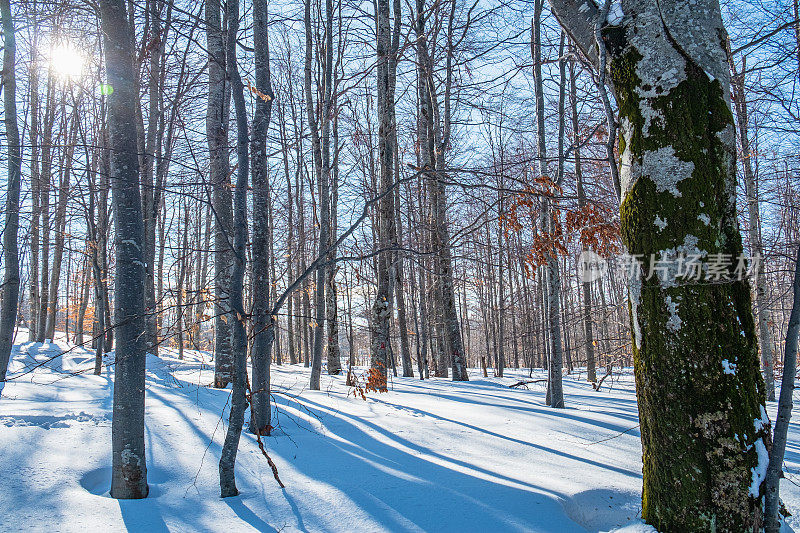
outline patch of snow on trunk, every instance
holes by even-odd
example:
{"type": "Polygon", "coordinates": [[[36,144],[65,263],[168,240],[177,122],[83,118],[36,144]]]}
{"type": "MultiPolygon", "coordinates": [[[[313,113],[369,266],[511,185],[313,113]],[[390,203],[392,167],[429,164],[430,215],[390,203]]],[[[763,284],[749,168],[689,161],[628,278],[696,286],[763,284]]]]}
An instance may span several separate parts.
{"type": "Polygon", "coordinates": [[[736,373],[737,365],[734,363],[730,363],[727,359],[723,359],[722,362],[723,372],[726,374],[731,375],[735,375],[736,373]]]}
{"type": "Polygon", "coordinates": [[[752,479],[750,487],[750,495],[755,498],[759,498],[759,489],[766,476],[769,459],[769,454],[764,444],[763,440],[760,437],[755,443],[755,447],[758,458],[758,463],[752,470],[752,479]]]}
{"type": "Polygon", "coordinates": [[[624,13],[621,4],[620,0],[615,0],[611,5],[607,17],[607,23],[613,26],[617,26],[621,24],[624,17],[624,13]]]}

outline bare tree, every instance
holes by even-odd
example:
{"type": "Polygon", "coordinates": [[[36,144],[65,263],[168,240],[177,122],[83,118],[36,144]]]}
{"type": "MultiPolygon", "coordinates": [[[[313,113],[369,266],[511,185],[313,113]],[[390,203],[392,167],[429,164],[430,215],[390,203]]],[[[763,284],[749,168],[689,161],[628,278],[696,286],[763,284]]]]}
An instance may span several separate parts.
{"type": "Polygon", "coordinates": [[[742,73],[737,72],[733,57],[728,56],[732,75],[731,81],[733,102],[736,113],[740,145],[743,153],[742,167],[744,171],[744,179],[748,219],[748,235],[752,260],[756,262],[756,274],[754,300],[763,378],[765,383],[767,400],[775,402],[774,358],[768,323],[770,322],[769,311],[767,304],[768,297],[764,270],[761,264],[764,254],[761,232],[761,219],[758,198],[756,178],[752,162],[753,160],[748,128],[749,115],[746,101],[744,71],[747,65],[743,59],[742,73]]]}
{"type": "Polygon", "coordinates": [[[232,347],[229,298],[232,263],[232,211],[228,155],[227,148],[230,93],[231,89],[226,77],[226,57],[225,46],[226,32],[222,26],[219,0],[207,0],[205,8],[207,40],[209,85],[206,124],[214,222],[214,251],[215,369],[214,387],[223,388],[232,381],[232,347]]]}
{"type": "MultiPolygon", "coordinates": [[[[321,137],[319,133],[311,84],[312,35],[311,31],[310,0],[306,0],[304,17],[306,32],[305,81],[307,114],[312,136],[312,148],[318,188],[319,232],[317,243],[318,252],[329,249],[331,231],[330,202],[331,162],[330,140],[331,136],[333,60],[333,0],[325,0],[325,34],[324,59],[322,63],[323,80],[321,108],[321,137]]],[[[311,355],[310,389],[319,391],[323,351],[325,339],[325,288],[328,265],[321,264],[316,274],[315,290],[313,351],[311,355]]]]}
{"type": "Polygon", "coordinates": [[[442,354],[446,354],[446,360],[436,368],[449,364],[453,367],[453,381],[468,381],[467,366],[457,311],[453,283],[452,261],[446,204],[444,176],[446,166],[444,156],[450,143],[451,113],[450,100],[453,70],[452,62],[454,5],[450,6],[447,29],[447,38],[443,110],[439,111],[435,80],[425,24],[429,13],[426,9],[424,0],[417,0],[415,19],[416,46],[418,69],[418,96],[420,101],[418,127],[418,142],[422,154],[421,161],[430,204],[430,221],[431,225],[430,246],[436,253],[434,260],[436,308],[441,315],[439,341],[442,354]]]}
{"type": "MultiPolygon", "coordinates": [[[[233,382],[229,423],[222,450],[219,465],[221,497],[235,496],[239,494],[235,481],[235,463],[247,405],[247,351],[246,314],[244,306],[244,286],[247,234],[247,183],[249,171],[248,136],[248,122],[243,83],[239,73],[236,53],[240,11],[238,0],[227,0],[226,11],[229,25],[225,48],[227,77],[231,85],[231,92],[235,108],[237,135],[237,174],[234,197],[233,242],[234,263],[231,278],[229,299],[231,311],[229,316],[232,332],[233,370],[233,382]]],[[[269,351],[265,359],[269,361],[269,351]]]]}
{"type": "MultiPolygon", "coordinates": [[[[584,188],[580,142],[580,134],[577,101],[575,62],[574,58],[569,62],[570,80],[570,102],[574,149],[574,170],[576,182],[576,192],[579,211],[586,208],[586,196],[584,188]]],[[[586,280],[582,280],[581,289],[583,304],[583,311],[584,341],[586,354],[587,380],[591,382],[596,382],[596,363],[594,345],[594,336],[592,318],[591,283],[586,280]]],[[[586,246],[582,244],[582,252],[588,251],[586,246]]]]}
{"type": "Polygon", "coordinates": [[[781,528],[778,514],[780,505],[779,491],[782,474],[782,469],[793,402],[794,385],[797,368],[798,334],[800,336],[800,245],[796,256],[793,286],[793,302],[786,334],[783,375],[773,438],[773,445],[770,451],[769,460],[765,482],[765,501],[764,508],[766,533],[778,533],[781,528]]]}
{"type": "Polygon", "coordinates": [[[372,383],[385,391],[387,371],[390,365],[390,325],[392,314],[393,259],[395,255],[390,250],[397,245],[397,234],[395,225],[394,186],[395,131],[396,127],[394,114],[394,85],[396,78],[396,56],[400,25],[400,1],[394,0],[394,29],[390,27],[391,13],[389,0],[377,0],[376,7],[377,42],[376,46],[377,62],[377,100],[379,125],[378,142],[380,176],[379,191],[384,194],[378,208],[378,250],[382,251],[377,258],[377,289],[372,311],[372,339],[371,364],[373,371],[383,377],[372,383]]]}
{"type": "Polygon", "coordinates": [[[266,0],[256,0],[253,7],[256,105],[254,114],[250,149],[252,158],[251,183],[253,192],[252,285],[252,325],[253,329],[251,355],[252,365],[251,432],[268,435],[270,423],[269,395],[270,391],[270,356],[266,344],[267,331],[272,319],[267,315],[270,305],[270,261],[269,252],[270,236],[269,217],[270,201],[267,163],[266,142],[274,96],[271,85],[267,4],[266,0]]]}
{"type": "Polygon", "coordinates": [[[9,0],[0,0],[0,15],[2,22],[4,41],[2,80],[4,95],[4,121],[8,154],[8,187],[5,210],[5,227],[3,236],[4,268],[3,284],[0,293],[0,392],[4,385],[16,326],[20,281],[18,243],[21,164],[21,154],[20,139],[17,121],[16,92],[16,45],[15,32],[9,0]]]}
{"type": "Polygon", "coordinates": [[[132,44],[133,29],[127,17],[124,0],[101,0],[99,4],[103,32],[108,84],[114,88],[108,98],[108,122],[110,142],[110,172],[116,230],[115,247],[116,261],[114,326],[116,330],[117,344],[115,355],[115,371],[112,428],[112,497],[120,499],[145,498],[148,494],[144,433],[145,365],[146,356],[144,310],[144,233],[139,186],[139,168],[135,112],[136,92],[132,44]]]}

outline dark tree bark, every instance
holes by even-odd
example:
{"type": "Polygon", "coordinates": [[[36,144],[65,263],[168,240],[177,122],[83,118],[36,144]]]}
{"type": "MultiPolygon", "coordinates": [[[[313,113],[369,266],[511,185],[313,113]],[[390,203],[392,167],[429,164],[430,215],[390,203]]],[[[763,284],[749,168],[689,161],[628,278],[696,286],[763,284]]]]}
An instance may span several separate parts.
{"type": "MultiPolygon", "coordinates": [[[[393,185],[395,137],[394,132],[394,96],[393,85],[396,62],[392,30],[390,24],[391,17],[389,0],[378,0],[376,4],[377,47],[377,100],[379,127],[378,136],[378,146],[380,166],[380,174],[379,191],[382,195],[377,214],[378,237],[377,248],[382,251],[377,258],[377,289],[372,311],[372,335],[371,366],[373,371],[382,377],[373,384],[386,391],[387,371],[390,365],[390,326],[392,315],[392,259],[395,254],[389,250],[396,245],[395,215],[393,185]]],[[[396,24],[399,24],[399,10],[394,13],[396,24]]]]}
{"type": "Polygon", "coordinates": [[[641,272],[634,272],[629,283],[633,349],[643,450],[643,518],[661,531],[752,531],[762,528],[765,460],[770,444],[770,425],[764,410],[764,386],[761,377],[749,283],[733,274],[734,263],[722,283],[693,283],[677,276],[673,268],[663,276],[648,277],[651,256],[676,266],[680,254],[698,254],[706,262],[719,253],[736,259],[743,250],[736,216],[735,195],[736,146],[725,45],[726,37],[717,0],[651,2],[644,0],[623,0],[623,19],[616,25],[605,25],[609,1],[601,9],[575,0],[550,0],[553,12],[581,49],[605,73],[605,55],[620,112],[621,194],[621,232],[627,251],[645,259],[641,272]],[[603,46],[598,49],[593,30],[602,27],[603,46]]]}
{"type": "Polygon", "coordinates": [[[39,177],[40,193],[41,235],[40,262],[39,307],[37,311],[36,342],[44,342],[46,338],[46,320],[48,312],[49,294],[50,222],[50,200],[52,180],[52,166],[53,146],[52,131],[55,118],[55,109],[54,82],[51,70],[49,68],[46,94],[42,143],[41,173],[39,177]]]}
{"type": "Polygon", "coordinates": [[[778,514],[780,505],[779,491],[780,487],[780,479],[783,475],[782,469],[793,402],[794,385],[797,367],[798,336],[800,332],[800,246],[798,246],[795,267],[793,287],[793,303],[786,334],[783,374],[773,438],[773,445],[770,451],[768,468],[765,483],[765,533],[778,533],[781,528],[778,514]]]}
{"type": "Polygon", "coordinates": [[[209,86],[206,128],[209,151],[209,166],[212,189],[212,202],[215,221],[214,228],[214,290],[215,368],[214,387],[224,388],[231,382],[233,369],[229,294],[233,262],[232,252],[233,242],[232,210],[228,154],[228,129],[230,90],[226,77],[225,31],[220,17],[220,0],[207,0],[205,8],[207,39],[209,86]]]}
{"type": "MultiPolygon", "coordinates": [[[[776,397],[774,371],[774,359],[769,325],[770,321],[766,280],[763,264],[764,254],[761,233],[761,220],[756,183],[756,173],[753,168],[749,135],[748,110],[745,94],[745,85],[744,72],[737,73],[732,58],[729,60],[733,78],[731,82],[733,102],[737,118],[740,146],[744,155],[742,165],[744,172],[745,193],[747,205],[749,241],[751,256],[756,263],[756,275],[754,297],[756,324],[758,333],[763,378],[765,383],[765,393],[768,401],[775,401],[776,397]]],[[[742,64],[742,71],[746,69],[746,64],[742,64]]]]}
{"type": "MultiPolygon", "coordinates": [[[[574,71],[575,60],[569,62],[570,76],[570,94],[571,122],[573,131],[574,155],[574,170],[576,182],[576,191],[579,211],[585,209],[586,204],[581,161],[579,120],[577,104],[576,75],[574,71]]],[[[583,305],[582,313],[587,371],[587,380],[591,382],[597,382],[592,317],[591,284],[587,281],[582,281],[581,286],[583,305]]],[[[587,248],[582,246],[582,252],[586,252],[587,248]]]]}
{"type": "Polygon", "coordinates": [[[139,185],[139,163],[137,153],[135,105],[137,101],[132,47],[133,29],[127,20],[124,2],[120,0],[100,0],[99,5],[104,39],[107,79],[113,91],[108,98],[108,121],[111,151],[110,168],[113,203],[116,229],[115,251],[116,263],[114,320],[117,340],[116,348],[112,430],[112,497],[120,499],[145,498],[148,492],[144,434],[145,378],[144,269],[143,254],[144,236],[139,185]]]}
{"type": "Polygon", "coordinates": [[[255,0],[253,7],[253,30],[255,62],[255,87],[257,91],[250,149],[252,159],[251,182],[253,193],[252,282],[252,325],[253,329],[251,354],[252,368],[252,385],[250,430],[257,434],[268,434],[270,425],[270,355],[267,351],[267,335],[274,337],[269,314],[270,302],[270,234],[269,219],[270,201],[266,147],[267,133],[270,121],[273,97],[270,72],[268,36],[268,17],[266,0],[255,0]]]}
{"type": "Polygon", "coordinates": [[[0,392],[4,387],[17,318],[20,281],[18,243],[20,187],[21,173],[21,155],[20,138],[17,121],[16,94],[16,45],[15,32],[9,0],[0,0],[0,15],[2,22],[4,41],[3,66],[2,77],[4,104],[4,121],[8,153],[8,187],[5,210],[5,226],[3,234],[4,270],[3,284],[0,290],[0,392]]]}
{"type": "Polygon", "coordinates": [[[228,428],[222,449],[219,466],[221,497],[235,496],[239,494],[235,481],[235,463],[247,405],[247,338],[245,324],[246,316],[243,299],[247,236],[247,183],[249,171],[248,136],[248,123],[243,84],[239,73],[236,55],[236,47],[240,16],[238,0],[228,0],[226,9],[229,26],[226,42],[226,60],[227,74],[235,107],[237,134],[237,160],[238,164],[234,198],[233,243],[234,261],[230,287],[230,302],[231,312],[228,319],[232,329],[233,367],[233,384],[228,428]]]}

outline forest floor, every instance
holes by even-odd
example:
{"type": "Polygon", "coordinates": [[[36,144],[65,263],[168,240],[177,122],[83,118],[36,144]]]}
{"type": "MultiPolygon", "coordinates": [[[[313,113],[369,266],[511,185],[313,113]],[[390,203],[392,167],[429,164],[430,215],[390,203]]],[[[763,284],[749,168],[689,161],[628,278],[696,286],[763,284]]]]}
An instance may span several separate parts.
{"type": "MultiPolygon", "coordinates": [[[[150,498],[120,502],[109,497],[113,368],[105,367],[101,376],[92,376],[93,353],[61,342],[49,344],[25,343],[15,346],[9,378],[0,400],[0,531],[8,531],[238,531],[538,531],[542,532],[653,531],[640,520],[641,454],[636,401],[631,371],[617,375],[597,392],[577,373],[564,377],[566,409],[556,410],[544,406],[544,383],[512,389],[507,386],[528,377],[526,371],[507,370],[505,378],[483,378],[478,370],[471,371],[468,384],[441,379],[393,378],[388,393],[354,397],[343,376],[322,376],[322,391],[307,391],[308,369],[298,366],[272,366],[272,381],[278,415],[273,414],[274,435],[263,439],[287,489],[280,490],[251,433],[242,435],[236,471],[240,497],[219,499],[217,464],[226,427],[229,390],[210,389],[214,369],[208,353],[189,351],[181,362],[170,349],[147,360],[146,443],[150,498]]],[[[788,523],[800,532],[800,423],[791,425],[786,460],[788,475],[780,490],[788,508],[795,515],[788,523]]]]}

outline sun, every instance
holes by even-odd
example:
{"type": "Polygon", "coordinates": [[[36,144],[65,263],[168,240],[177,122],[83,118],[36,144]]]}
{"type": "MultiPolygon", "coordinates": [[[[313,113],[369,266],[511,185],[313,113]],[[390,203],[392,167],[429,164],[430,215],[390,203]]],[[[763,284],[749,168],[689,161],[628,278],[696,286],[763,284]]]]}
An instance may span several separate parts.
{"type": "Polygon", "coordinates": [[[75,80],[79,79],[83,74],[85,59],[82,53],[75,48],[72,44],[67,43],[63,43],[57,45],[50,50],[50,64],[54,71],[60,76],[66,79],[75,80]]]}

